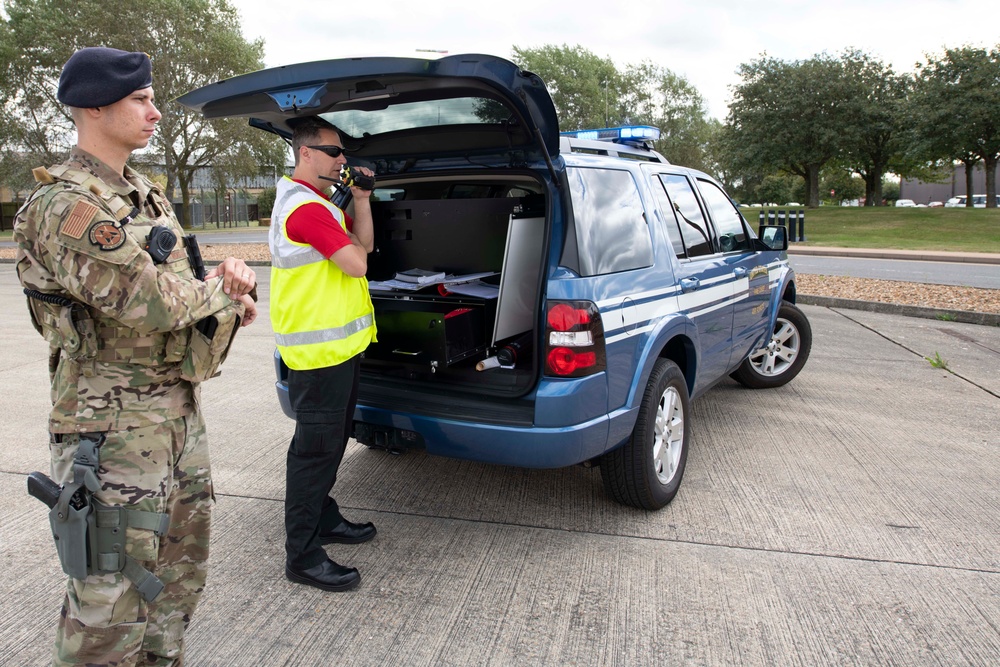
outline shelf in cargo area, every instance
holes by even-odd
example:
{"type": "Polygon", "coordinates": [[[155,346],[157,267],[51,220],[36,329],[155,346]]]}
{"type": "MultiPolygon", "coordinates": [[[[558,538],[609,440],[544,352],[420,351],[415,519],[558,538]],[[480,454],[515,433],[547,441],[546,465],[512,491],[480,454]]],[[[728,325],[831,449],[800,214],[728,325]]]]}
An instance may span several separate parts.
{"type": "Polygon", "coordinates": [[[462,297],[412,295],[404,298],[384,297],[373,294],[378,341],[370,345],[365,354],[365,359],[442,369],[470,358],[483,356],[487,348],[487,334],[495,313],[495,303],[462,297]]]}

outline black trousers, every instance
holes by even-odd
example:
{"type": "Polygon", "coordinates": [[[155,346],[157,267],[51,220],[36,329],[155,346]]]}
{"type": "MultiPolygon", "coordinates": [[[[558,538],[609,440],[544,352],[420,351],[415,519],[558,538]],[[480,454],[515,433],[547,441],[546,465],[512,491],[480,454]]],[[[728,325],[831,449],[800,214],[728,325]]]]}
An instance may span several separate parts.
{"type": "Polygon", "coordinates": [[[338,506],[331,494],[351,431],[360,375],[360,358],[355,357],[339,365],[304,371],[289,370],[288,378],[289,398],[296,415],[296,429],[288,450],[286,470],[285,519],[287,564],[294,569],[307,569],[323,563],[327,556],[317,536],[336,527],[343,519],[338,506]]]}

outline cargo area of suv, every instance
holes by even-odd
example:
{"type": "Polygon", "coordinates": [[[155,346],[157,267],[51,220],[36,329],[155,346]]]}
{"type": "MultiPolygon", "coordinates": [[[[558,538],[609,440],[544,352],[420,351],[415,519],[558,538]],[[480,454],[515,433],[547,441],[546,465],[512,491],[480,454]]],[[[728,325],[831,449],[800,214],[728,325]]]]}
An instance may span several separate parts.
{"type": "Polygon", "coordinates": [[[465,177],[394,181],[379,185],[372,202],[377,251],[370,256],[368,275],[380,338],[364,353],[364,372],[391,378],[421,379],[466,387],[467,391],[512,395],[524,393],[531,385],[534,368],[532,353],[544,242],[546,235],[545,198],[534,179],[510,175],[482,176],[472,179],[465,177]],[[413,269],[444,275],[416,289],[394,277],[413,269]],[[485,361],[513,342],[523,351],[508,363],[484,366],[485,361]]]}

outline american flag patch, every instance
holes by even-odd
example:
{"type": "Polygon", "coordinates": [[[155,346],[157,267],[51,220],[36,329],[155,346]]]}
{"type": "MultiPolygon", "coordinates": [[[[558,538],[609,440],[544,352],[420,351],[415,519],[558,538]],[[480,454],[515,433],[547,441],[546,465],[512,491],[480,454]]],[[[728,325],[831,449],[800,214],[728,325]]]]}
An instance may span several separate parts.
{"type": "Polygon", "coordinates": [[[87,229],[89,224],[99,210],[98,207],[84,200],[79,200],[63,223],[60,228],[59,233],[69,236],[76,239],[80,239],[87,229]]]}

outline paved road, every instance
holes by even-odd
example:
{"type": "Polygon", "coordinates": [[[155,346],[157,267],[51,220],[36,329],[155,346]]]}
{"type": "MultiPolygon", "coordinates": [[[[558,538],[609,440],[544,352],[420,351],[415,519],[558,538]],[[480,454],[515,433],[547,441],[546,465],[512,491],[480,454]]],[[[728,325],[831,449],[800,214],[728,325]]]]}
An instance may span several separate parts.
{"type": "Polygon", "coordinates": [[[211,231],[195,231],[200,242],[207,243],[209,242],[217,244],[236,243],[268,243],[268,229],[251,228],[250,229],[242,230],[237,229],[232,231],[219,232],[211,231]]]}
{"type": "MultiPolygon", "coordinates": [[[[358,666],[517,665],[647,666],[674,665],[872,665],[978,667],[995,665],[1000,654],[1000,373],[1000,328],[804,306],[815,334],[811,361],[793,384],[775,391],[748,391],[727,380],[694,403],[692,448],[683,487],[674,503],[656,514],[627,509],[606,499],[597,469],[528,470],[468,463],[413,453],[397,457],[350,444],[338,483],[338,498],[350,518],[375,521],[380,535],[367,545],[329,547],[333,559],[359,567],[365,579],[354,593],[332,594],[290,584],[282,578],[284,454],[292,429],[274,397],[265,271],[259,322],[241,333],[221,376],[203,386],[217,498],[208,589],[189,634],[189,664],[201,667],[327,665],[358,666]],[[924,359],[939,353],[949,370],[934,368],[924,359]]],[[[32,667],[46,664],[63,584],[42,506],[24,493],[24,473],[47,468],[45,421],[48,399],[45,344],[30,327],[12,265],[0,263],[0,328],[7,353],[0,357],[0,563],[0,664],[32,667]]]]}
{"type": "Polygon", "coordinates": [[[794,251],[790,255],[790,264],[797,273],[867,278],[946,285],[966,286],[993,289],[1000,289],[1000,265],[956,262],[887,259],[844,256],[823,256],[799,254],[794,251]]]}

